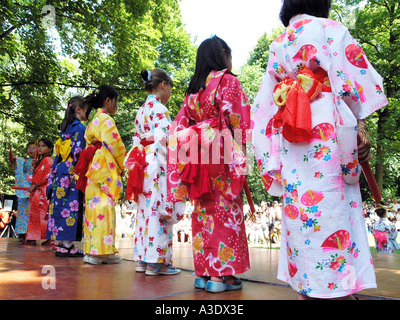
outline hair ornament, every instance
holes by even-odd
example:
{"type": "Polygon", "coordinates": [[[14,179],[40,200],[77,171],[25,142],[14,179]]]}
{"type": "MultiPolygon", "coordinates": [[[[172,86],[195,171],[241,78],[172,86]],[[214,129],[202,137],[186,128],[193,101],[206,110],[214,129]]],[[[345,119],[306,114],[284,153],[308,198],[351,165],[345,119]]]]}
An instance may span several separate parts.
{"type": "Polygon", "coordinates": [[[146,83],[148,83],[152,81],[152,75],[150,71],[146,71],[148,72],[148,77],[146,83]]]}

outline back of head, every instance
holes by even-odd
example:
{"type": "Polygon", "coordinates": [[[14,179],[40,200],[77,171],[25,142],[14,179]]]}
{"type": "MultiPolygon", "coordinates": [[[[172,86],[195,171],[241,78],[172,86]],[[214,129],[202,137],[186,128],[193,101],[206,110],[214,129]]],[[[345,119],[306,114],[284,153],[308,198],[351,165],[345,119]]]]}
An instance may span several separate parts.
{"type": "Polygon", "coordinates": [[[174,86],[173,82],[171,78],[164,70],[157,68],[152,70],[148,70],[142,69],[141,72],[141,76],[143,80],[145,83],[145,88],[146,92],[151,93],[154,89],[158,87],[160,83],[165,82],[171,86],[172,87],[174,86]]]}
{"type": "Polygon", "coordinates": [[[231,56],[231,50],[225,41],[214,35],[213,37],[205,40],[201,43],[197,51],[196,66],[195,72],[192,78],[188,88],[185,94],[192,94],[196,93],[205,88],[205,83],[208,76],[211,71],[216,70],[220,71],[228,68],[228,63],[227,58],[231,56]]]}
{"type": "Polygon", "coordinates": [[[379,208],[375,210],[375,213],[381,218],[385,217],[386,213],[386,210],[383,208],[379,208]]]}
{"type": "Polygon", "coordinates": [[[287,27],[291,18],[299,14],[306,14],[317,17],[324,18],[328,18],[331,6],[332,0],[284,0],[281,8],[280,15],[280,19],[286,28],[287,27]]]}
{"type": "Polygon", "coordinates": [[[92,110],[98,108],[102,108],[104,103],[104,102],[107,98],[114,99],[119,97],[119,93],[112,87],[107,85],[101,85],[91,94],[84,99],[83,104],[86,108],[85,114],[87,119],[89,119],[90,114],[92,110]]]}
{"type": "Polygon", "coordinates": [[[82,108],[83,104],[83,97],[79,96],[75,96],[69,100],[67,109],[66,110],[64,118],[60,126],[60,131],[65,132],[68,127],[73,121],[75,117],[75,109],[78,107],[82,108]]]}

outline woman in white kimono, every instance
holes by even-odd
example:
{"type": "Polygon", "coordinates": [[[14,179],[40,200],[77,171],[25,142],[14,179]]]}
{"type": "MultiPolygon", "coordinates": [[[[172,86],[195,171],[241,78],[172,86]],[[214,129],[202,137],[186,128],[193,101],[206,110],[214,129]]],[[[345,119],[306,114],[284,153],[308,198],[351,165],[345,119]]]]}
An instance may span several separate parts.
{"type": "Polygon", "coordinates": [[[170,125],[170,118],[168,110],[165,106],[170,99],[173,82],[166,72],[160,69],[155,69],[150,71],[142,70],[141,74],[145,84],[145,90],[149,95],[145,103],[138,111],[135,123],[136,130],[133,140],[133,148],[126,158],[125,165],[129,170],[129,178],[127,186],[127,200],[134,200],[138,202],[135,232],[135,241],[134,258],[136,262],[136,272],[144,272],[148,275],[175,275],[181,271],[172,266],[173,258],[173,224],[182,219],[185,207],[184,203],[175,204],[166,202],[167,188],[166,174],[167,166],[167,142],[170,125]]]}
{"type": "Polygon", "coordinates": [[[263,181],[268,192],[275,196],[283,196],[282,237],[278,279],[289,283],[298,293],[298,299],[313,298],[342,298],[353,299],[353,293],[376,286],[375,274],[367,238],[358,179],[361,171],[359,161],[367,161],[370,157],[370,144],[366,136],[367,132],[365,118],[388,103],[383,91],[382,79],[369,62],[364,52],[342,24],[328,19],[331,4],[331,0],[284,0],[280,17],[287,29],[271,45],[267,71],[252,110],[254,133],[255,154],[263,181]],[[357,137],[361,142],[357,147],[357,137]]]}

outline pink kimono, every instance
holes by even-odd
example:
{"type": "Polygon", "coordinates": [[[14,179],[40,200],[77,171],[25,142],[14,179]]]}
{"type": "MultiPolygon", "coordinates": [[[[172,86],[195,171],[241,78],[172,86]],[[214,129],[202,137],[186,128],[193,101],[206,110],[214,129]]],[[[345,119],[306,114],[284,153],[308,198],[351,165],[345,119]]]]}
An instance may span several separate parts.
{"type": "Polygon", "coordinates": [[[196,276],[226,276],[246,272],[250,267],[247,241],[244,222],[242,192],[246,174],[247,161],[240,147],[248,140],[247,132],[250,126],[250,106],[246,95],[236,77],[224,70],[211,72],[206,82],[206,89],[195,94],[187,95],[183,106],[174,122],[170,131],[168,171],[168,201],[175,202],[184,200],[189,198],[194,201],[194,209],[192,215],[193,251],[196,276]]]}

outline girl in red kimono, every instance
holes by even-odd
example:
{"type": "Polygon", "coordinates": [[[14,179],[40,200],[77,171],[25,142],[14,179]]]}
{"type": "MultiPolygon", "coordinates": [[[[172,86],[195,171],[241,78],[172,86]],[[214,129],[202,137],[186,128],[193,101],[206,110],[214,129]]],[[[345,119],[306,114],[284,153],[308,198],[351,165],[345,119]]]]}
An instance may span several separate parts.
{"type": "Polygon", "coordinates": [[[246,174],[247,161],[242,149],[249,138],[246,131],[250,128],[250,105],[239,81],[230,71],[232,66],[230,49],[222,39],[215,36],[204,41],[198,48],[195,73],[187,90],[183,106],[171,127],[169,142],[168,183],[168,201],[176,202],[188,199],[194,201],[194,210],[192,214],[192,237],[195,272],[197,276],[195,283],[195,288],[203,288],[211,292],[220,292],[228,290],[236,290],[242,288],[242,282],[232,275],[246,272],[250,268],[247,242],[244,222],[242,192],[246,174]]]}
{"type": "MultiPolygon", "coordinates": [[[[49,205],[46,195],[46,190],[48,182],[48,178],[51,168],[53,162],[51,158],[54,146],[52,142],[48,139],[41,139],[39,142],[37,151],[38,157],[37,161],[34,165],[34,171],[32,179],[32,183],[28,190],[30,194],[29,204],[30,212],[26,238],[26,244],[36,244],[35,240],[46,239],[47,225],[47,216],[49,205]]],[[[41,244],[44,245],[53,245],[49,240],[41,244]]]]}

